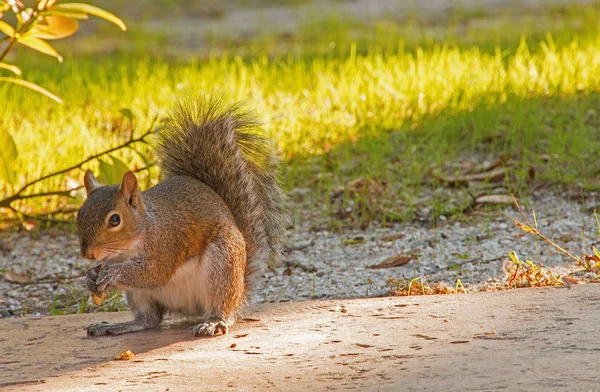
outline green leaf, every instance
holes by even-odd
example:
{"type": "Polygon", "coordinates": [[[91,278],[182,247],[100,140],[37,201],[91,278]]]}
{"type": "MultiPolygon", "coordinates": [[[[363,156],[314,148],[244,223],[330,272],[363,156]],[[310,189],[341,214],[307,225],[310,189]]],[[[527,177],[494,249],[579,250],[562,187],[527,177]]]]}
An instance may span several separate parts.
{"type": "Polygon", "coordinates": [[[98,177],[99,182],[105,184],[117,184],[121,183],[123,176],[129,169],[125,163],[118,159],[112,156],[109,156],[112,161],[112,164],[105,161],[99,159],[99,164],[100,174],[98,177]]]}
{"type": "Polygon", "coordinates": [[[0,31],[6,35],[10,37],[13,37],[15,33],[15,32],[14,28],[7,23],[1,20],[0,21],[0,31]]]}
{"type": "Polygon", "coordinates": [[[0,128],[0,180],[1,180],[9,184],[13,184],[15,179],[15,172],[11,169],[11,165],[14,161],[18,155],[15,143],[10,134],[6,131],[0,128]]]}
{"type": "Polygon", "coordinates": [[[29,47],[40,52],[57,58],[62,63],[62,58],[51,45],[40,39],[30,35],[26,35],[19,38],[17,42],[21,44],[29,47]]]}
{"type": "Polygon", "coordinates": [[[0,81],[2,81],[15,84],[31,89],[44,95],[60,104],[63,102],[60,98],[41,87],[33,83],[20,79],[9,77],[0,77],[0,81]]]}
{"type": "Polygon", "coordinates": [[[5,69],[10,71],[17,75],[21,75],[22,73],[20,69],[16,66],[14,65],[1,62],[0,63],[0,69],[5,69]]]}
{"type": "Polygon", "coordinates": [[[114,176],[113,175],[113,171],[112,166],[111,164],[100,159],[98,159],[99,163],[99,169],[100,173],[97,178],[100,183],[110,185],[110,184],[114,184],[117,182],[112,181],[114,176]]]}
{"type": "Polygon", "coordinates": [[[124,119],[125,118],[129,120],[129,121],[133,121],[134,117],[134,115],[130,108],[123,108],[118,111],[123,115],[124,119]]]}
{"type": "Polygon", "coordinates": [[[113,160],[113,165],[115,173],[118,179],[118,182],[122,182],[121,181],[125,173],[130,170],[126,164],[122,161],[112,156],[111,155],[111,159],[113,160]]]}
{"type": "Polygon", "coordinates": [[[46,15],[59,15],[69,17],[75,19],[85,20],[89,19],[88,15],[86,13],[78,11],[72,11],[62,10],[54,8],[50,8],[42,12],[41,14],[45,16],[46,15]]]}
{"type": "Polygon", "coordinates": [[[118,26],[124,31],[126,31],[126,26],[123,21],[113,14],[100,8],[88,4],[80,3],[66,3],[54,5],[51,9],[63,11],[76,11],[93,15],[106,20],[118,26]]]}

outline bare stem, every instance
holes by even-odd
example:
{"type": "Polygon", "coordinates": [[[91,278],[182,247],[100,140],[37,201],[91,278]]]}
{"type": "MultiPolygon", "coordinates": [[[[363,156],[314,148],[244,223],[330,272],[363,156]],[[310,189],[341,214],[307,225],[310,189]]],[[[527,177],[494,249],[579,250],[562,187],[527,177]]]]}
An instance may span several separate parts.
{"type": "MultiPolygon", "coordinates": [[[[72,166],[40,177],[26,184],[22,187],[13,195],[4,199],[0,200],[0,208],[8,208],[18,213],[20,213],[11,206],[14,201],[46,196],[70,196],[70,192],[81,187],[67,190],[58,190],[36,193],[27,195],[23,195],[23,192],[38,183],[49,178],[57,176],[68,172],[72,170],[80,168],[85,164],[93,160],[116,151],[126,148],[130,148],[134,144],[140,142],[145,142],[145,138],[154,132],[154,125],[158,117],[159,116],[155,116],[152,121],[149,127],[143,134],[136,138],[132,138],[122,144],[93,155],[72,166]]],[[[140,171],[152,167],[154,163],[150,164],[135,171],[140,171]]]]}
{"type": "Polygon", "coordinates": [[[573,255],[567,250],[563,248],[537,230],[537,220],[534,213],[535,228],[531,223],[524,213],[521,207],[513,196],[514,201],[517,208],[519,212],[524,219],[527,223],[521,222],[515,219],[512,220],[519,228],[527,233],[530,233],[535,235],[542,239],[543,241],[552,246],[562,253],[566,255],[578,263],[581,263],[581,258],[573,255]]]}

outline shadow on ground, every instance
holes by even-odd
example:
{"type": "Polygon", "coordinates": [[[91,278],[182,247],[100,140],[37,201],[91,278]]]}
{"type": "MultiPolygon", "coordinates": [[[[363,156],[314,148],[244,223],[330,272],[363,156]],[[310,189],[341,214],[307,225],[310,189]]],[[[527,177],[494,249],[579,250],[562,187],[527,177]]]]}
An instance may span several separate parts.
{"type": "Polygon", "coordinates": [[[595,364],[600,347],[600,336],[593,333],[600,314],[600,286],[591,284],[567,289],[528,289],[460,295],[299,302],[255,307],[249,314],[256,320],[235,326],[227,336],[209,339],[191,339],[189,332],[180,326],[121,337],[86,338],[81,326],[89,322],[103,320],[118,321],[126,319],[126,314],[95,314],[33,319],[0,320],[3,335],[0,344],[2,385],[13,391],[83,391],[124,389],[130,391],[155,389],[186,390],[264,389],[299,390],[353,389],[370,390],[454,390],[530,390],[553,389],[587,390],[597,387],[596,372],[584,364],[595,364]],[[125,349],[130,349],[137,354],[133,361],[112,361],[113,357],[125,349]]]}

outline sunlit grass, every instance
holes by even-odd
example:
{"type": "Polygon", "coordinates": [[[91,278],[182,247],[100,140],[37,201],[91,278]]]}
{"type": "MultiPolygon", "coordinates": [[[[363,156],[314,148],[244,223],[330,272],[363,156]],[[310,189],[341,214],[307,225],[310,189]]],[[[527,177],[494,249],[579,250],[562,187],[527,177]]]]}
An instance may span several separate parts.
{"type": "MultiPolygon", "coordinates": [[[[215,91],[235,100],[245,101],[264,122],[266,131],[274,140],[285,162],[286,188],[313,187],[325,193],[349,179],[364,175],[394,182],[399,192],[396,197],[411,205],[410,192],[419,187],[430,168],[474,153],[510,155],[524,162],[517,181],[526,176],[529,166],[551,157],[550,165],[539,173],[542,179],[562,183],[577,183],[589,187],[596,187],[599,120],[597,116],[600,86],[600,38],[588,36],[584,39],[562,37],[556,45],[550,35],[541,41],[523,40],[512,50],[490,50],[475,46],[434,44],[410,50],[398,42],[384,47],[371,46],[365,51],[350,43],[338,56],[256,56],[248,59],[227,55],[188,62],[176,62],[140,56],[118,55],[90,58],[80,57],[70,58],[62,65],[34,59],[24,61],[38,66],[26,77],[60,95],[66,103],[59,105],[17,87],[0,86],[0,121],[16,141],[20,155],[14,166],[20,175],[19,183],[70,165],[127,137],[130,126],[119,110],[128,107],[135,115],[134,127],[141,132],[155,114],[164,114],[178,97],[200,91],[215,91]]],[[[65,187],[66,178],[59,178],[56,183],[45,183],[42,187],[65,187]]],[[[140,164],[133,153],[121,156],[131,164],[140,164]]],[[[12,186],[0,183],[2,194],[10,194],[12,186]]]]}

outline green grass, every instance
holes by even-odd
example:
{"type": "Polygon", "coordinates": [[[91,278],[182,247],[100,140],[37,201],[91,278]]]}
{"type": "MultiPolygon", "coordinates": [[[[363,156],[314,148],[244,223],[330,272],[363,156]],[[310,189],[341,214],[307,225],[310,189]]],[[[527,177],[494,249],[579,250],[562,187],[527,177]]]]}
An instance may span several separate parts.
{"type": "MultiPolygon", "coordinates": [[[[133,127],[142,132],[155,114],[163,114],[178,97],[200,91],[217,91],[234,100],[243,100],[259,115],[285,161],[284,178],[287,189],[310,188],[314,210],[332,210],[329,200],[333,189],[357,177],[375,178],[389,183],[382,219],[411,219],[422,204],[418,197],[424,192],[430,193],[434,216],[456,213],[470,196],[428,191],[440,186],[429,174],[431,168],[478,157],[508,155],[517,163],[505,185],[518,193],[526,189],[527,170],[534,166],[539,179],[558,184],[576,184],[587,189],[597,189],[599,165],[595,156],[599,148],[600,39],[596,7],[543,12],[538,17],[552,37],[533,27],[505,31],[505,15],[480,34],[473,28],[464,37],[440,34],[435,27],[425,27],[417,38],[400,43],[397,39],[406,29],[392,34],[394,41],[382,43],[383,30],[371,37],[363,27],[347,28],[328,20],[325,25],[336,41],[335,54],[325,53],[332,36],[313,37],[314,26],[301,31],[292,40],[312,44],[310,50],[299,47],[296,55],[272,57],[255,53],[271,53],[267,39],[246,45],[255,45],[247,56],[222,55],[188,61],[160,59],[152,56],[124,54],[95,57],[68,56],[63,66],[37,56],[22,61],[27,78],[57,93],[66,102],[62,106],[17,87],[0,86],[0,102],[7,104],[0,113],[0,121],[16,141],[20,152],[15,167],[20,176],[18,184],[68,165],[126,139],[131,126],[118,111],[129,107],[136,117],[133,127]],[[519,37],[521,32],[532,33],[526,40],[519,37]]],[[[473,13],[449,18],[453,26],[480,18],[473,13]]],[[[41,184],[40,188],[65,187],[66,178],[41,184]]],[[[120,156],[133,166],[142,164],[132,152],[120,156]]],[[[43,208],[45,201],[22,206],[30,212],[43,208]]],[[[0,194],[9,195],[13,188],[9,184],[0,184],[0,194]]]]}

